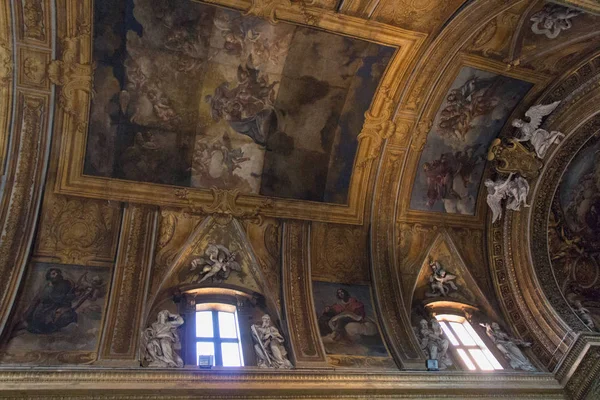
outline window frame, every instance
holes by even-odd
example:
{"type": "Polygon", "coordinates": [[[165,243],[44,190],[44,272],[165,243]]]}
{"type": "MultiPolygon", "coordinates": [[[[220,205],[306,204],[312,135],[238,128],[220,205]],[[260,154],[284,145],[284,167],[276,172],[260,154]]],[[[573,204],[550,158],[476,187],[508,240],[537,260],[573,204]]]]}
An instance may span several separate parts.
{"type": "Polygon", "coordinates": [[[201,342],[206,343],[212,343],[214,350],[214,367],[236,368],[244,366],[244,359],[243,348],[240,331],[239,320],[237,311],[237,307],[229,304],[221,303],[197,303],[194,315],[194,338],[193,343],[196,365],[198,361],[197,343],[201,342]],[[197,336],[196,327],[196,318],[199,312],[210,312],[212,317],[213,337],[201,337],[197,336]],[[236,338],[223,338],[220,333],[219,312],[233,313],[236,330],[236,338]],[[236,343],[238,346],[238,353],[241,366],[223,366],[222,347],[222,343],[236,343]],[[227,308],[233,309],[233,311],[224,310],[227,308]]]}
{"type": "Polygon", "coordinates": [[[464,369],[471,372],[490,373],[506,370],[506,366],[501,357],[497,353],[494,345],[489,343],[487,335],[483,336],[477,331],[476,327],[471,324],[468,319],[463,316],[447,312],[434,314],[435,319],[440,323],[445,336],[449,341],[449,349],[452,353],[455,359],[462,365],[464,369]],[[473,345],[464,343],[459,334],[451,323],[456,323],[461,325],[468,335],[474,341],[473,345]],[[481,365],[469,350],[479,350],[483,353],[487,363],[491,365],[493,369],[484,369],[481,365]],[[465,324],[468,324],[472,332],[465,328],[465,324]],[[464,352],[467,362],[460,352],[464,352]],[[453,336],[448,335],[447,328],[453,336]],[[472,337],[474,333],[477,337],[472,337]],[[474,367],[470,367],[469,363],[474,367]]]}

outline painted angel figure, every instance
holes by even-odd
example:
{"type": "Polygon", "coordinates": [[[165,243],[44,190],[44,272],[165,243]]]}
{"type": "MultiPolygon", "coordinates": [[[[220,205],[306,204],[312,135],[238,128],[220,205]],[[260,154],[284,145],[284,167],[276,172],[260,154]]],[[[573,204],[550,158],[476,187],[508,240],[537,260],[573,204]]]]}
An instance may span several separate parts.
{"type": "Polygon", "coordinates": [[[231,251],[226,247],[221,245],[209,244],[205,251],[205,256],[200,257],[192,261],[190,271],[193,272],[199,271],[194,279],[195,281],[202,276],[202,278],[197,282],[200,283],[210,278],[220,281],[224,280],[228,278],[232,270],[238,272],[242,270],[241,265],[236,261],[237,253],[231,251]]]}
{"type": "Polygon", "coordinates": [[[543,118],[553,112],[561,101],[557,101],[550,104],[544,105],[539,105],[531,107],[524,115],[530,119],[529,123],[519,119],[513,120],[512,125],[520,130],[521,136],[515,139],[520,142],[530,141],[534,148],[538,158],[543,159],[552,143],[560,144],[560,139],[566,137],[563,133],[556,131],[549,132],[539,128],[543,118]]]}
{"type": "Polygon", "coordinates": [[[487,203],[492,211],[492,223],[502,217],[502,207],[501,203],[503,199],[507,199],[506,208],[515,211],[519,211],[521,206],[530,207],[527,203],[527,198],[530,188],[528,182],[522,177],[511,173],[506,180],[499,179],[495,181],[488,179],[484,182],[488,190],[487,203]]]}

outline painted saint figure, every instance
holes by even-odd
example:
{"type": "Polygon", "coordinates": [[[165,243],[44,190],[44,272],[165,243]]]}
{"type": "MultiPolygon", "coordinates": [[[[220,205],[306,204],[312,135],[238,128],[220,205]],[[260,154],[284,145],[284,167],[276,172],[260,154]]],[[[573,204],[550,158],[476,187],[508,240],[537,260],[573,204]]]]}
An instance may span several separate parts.
{"type": "Polygon", "coordinates": [[[378,333],[376,324],[371,319],[366,316],[364,304],[356,298],[351,296],[349,292],[342,288],[338,288],[336,295],[339,301],[335,304],[326,307],[319,319],[319,325],[321,334],[329,339],[334,341],[346,339],[354,342],[364,336],[373,336],[378,333]]]}
{"type": "Polygon", "coordinates": [[[157,321],[142,332],[142,344],[141,348],[143,352],[142,361],[147,361],[149,367],[173,367],[180,368],[184,366],[184,362],[181,358],[175,351],[181,349],[181,345],[177,329],[180,326],[185,322],[180,315],[171,313],[167,310],[158,312],[157,321]]]}
{"type": "Polygon", "coordinates": [[[57,268],[51,268],[46,271],[45,277],[46,283],[40,292],[31,303],[25,313],[24,319],[15,330],[15,335],[19,334],[25,330],[35,334],[48,334],[59,331],[69,325],[78,321],[78,315],[77,310],[88,300],[93,301],[103,296],[105,284],[102,279],[96,276],[88,280],[87,273],[83,274],[75,284],[70,280],[65,278],[61,269],[57,268]]]}
{"type": "Polygon", "coordinates": [[[285,340],[276,327],[273,326],[269,315],[265,314],[262,318],[262,325],[257,324],[251,325],[252,336],[255,342],[254,347],[255,353],[257,357],[257,363],[260,368],[292,368],[293,366],[287,357],[287,352],[283,344],[285,340]]]}

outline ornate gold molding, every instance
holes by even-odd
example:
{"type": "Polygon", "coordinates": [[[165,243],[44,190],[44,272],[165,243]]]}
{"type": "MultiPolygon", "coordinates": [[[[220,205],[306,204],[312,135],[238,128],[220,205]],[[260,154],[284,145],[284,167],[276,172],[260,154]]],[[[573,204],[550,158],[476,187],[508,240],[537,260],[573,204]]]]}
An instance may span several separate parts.
{"type": "Polygon", "coordinates": [[[125,209],[119,245],[119,252],[115,265],[108,310],[99,355],[99,360],[126,360],[131,361],[133,365],[139,365],[137,353],[145,300],[148,291],[150,270],[153,259],[157,212],[151,208],[132,204],[128,204],[125,209]]]}
{"type": "Polygon", "coordinates": [[[87,117],[87,106],[78,95],[81,91],[91,96],[92,90],[92,82],[93,68],[90,62],[84,61],[80,61],[86,57],[82,52],[82,48],[90,45],[90,25],[82,24],[78,24],[77,29],[77,34],[74,36],[68,36],[61,39],[62,54],[60,59],[52,61],[47,68],[47,72],[50,82],[60,87],[59,104],[67,114],[73,117],[79,124],[84,125],[77,128],[85,130],[86,125],[85,120],[87,117]]]}
{"type": "Polygon", "coordinates": [[[14,52],[12,44],[12,27],[10,3],[5,1],[0,7],[0,176],[4,174],[7,161],[7,150],[9,139],[13,97],[13,78],[14,74],[13,65],[14,52]]]}
{"type": "Polygon", "coordinates": [[[156,398],[189,399],[193,398],[216,399],[321,399],[342,398],[363,399],[384,398],[413,399],[417,398],[472,399],[498,398],[511,399],[564,399],[563,389],[550,373],[505,373],[493,374],[413,372],[409,373],[380,371],[368,374],[347,371],[332,373],[328,371],[267,371],[250,368],[242,370],[222,370],[204,371],[196,369],[184,370],[146,370],[136,369],[111,371],[91,367],[85,371],[65,368],[61,371],[5,369],[0,371],[0,398],[23,394],[48,398],[53,395],[78,398],[98,398],[97,392],[114,399],[129,398],[137,399],[156,398]]]}
{"type": "Polygon", "coordinates": [[[399,367],[415,369],[425,368],[424,356],[416,340],[410,324],[409,311],[405,306],[404,297],[408,294],[403,292],[397,270],[394,251],[396,244],[394,238],[395,220],[389,216],[395,215],[396,197],[389,193],[397,193],[397,186],[400,180],[401,170],[400,166],[404,159],[406,150],[391,149],[384,154],[381,170],[375,191],[376,195],[374,201],[377,206],[373,210],[370,247],[371,251],[371,273],[375,295],[375,302],[382,328],[393,357],[399,367]]]}
{"type": "Polygon", "coordinates": [[[316,317],[314,312],[315,308],[312,299],[310,264],[308,249],[309,245],[309,227],[307,222],[285,222],[283,229],[283,252],[282,263],[284,296],[283,296],[287,318],[288,329],[296,367],[314,368],[327,367],[325,356],[316,328],[316,317]]]}
{"type": "Polygon", "coordinates": [[[5,209],[0,210],[0,226],[2,234],[0,241],[0,334],[3,329],[17,291],[17,286],[25,267],[29,253],[29,247],[31,239],[34,233],[37,216],[37,209],[41,198],[42,186],[42,171],[48,156],[46,149],[48,140],[44,115],[48,112],[48,96],[39,94],[19,93],[17,120],[19,124],[13,135],[13,147],[11,151],[11,157],[13,161],[7,170],[7,180],[4,193],[5,209]]]}

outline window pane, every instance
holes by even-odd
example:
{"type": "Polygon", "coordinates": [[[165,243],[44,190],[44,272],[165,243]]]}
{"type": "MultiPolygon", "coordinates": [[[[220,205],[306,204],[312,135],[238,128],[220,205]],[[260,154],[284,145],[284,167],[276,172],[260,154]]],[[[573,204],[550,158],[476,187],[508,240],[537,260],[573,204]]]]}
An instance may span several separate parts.
{"type": "Polygon", "coordinates": [[[457,351],[460,356],[466,365],[469,370],[475,370],[477,369],[466,353],[463,349],[457,349],[457,351]]]}
{"type": "Polygon", "coordinates": [[[466,322],[463,322],[463,325],[466,330],[474,340],[477,344],[480,347],[485,348],[486,346],[485,344],[480,337],[475,331],[474,329],[468,321],[464,321],[466,322]]]}
{"type": "Polygon", "coordinates": [[[484,348],[483,351],[484,354],[488,360],[493,366],[496,370],[500,370],[503,369],[502,365],[501,365],[488,348],[484,348]]]}
{"type": "Polygon", "coordinates": [[[469,349],[469,352],[471,355],[475,360],[478,365],[482,370],[487,371],[494,370],[494,368],[480,349],[469,349]]]}
{"type": "Polygon", "coordinates": [[[462,343],[467,346],[475,346],[476,344],[474,340],[471,337],[463,326],[462,324],[454,322],[449,322],[450,325],[459,338],[462,343]]]}
{"type": "Polygon", "coordinates": [[[212,311],[201,311],[196,313],[196,337],[213,338],[213,328],[212,311]]]}
{"type": "Polygon", "coordinates": [[[211,342],[197,342],[196,345],[197,349],[196,356],[196,361],[198,366],[198,356],[203,355],[212,355],[213,357],[213,367],[215,364],[214,353],[215,355],[214,344],[211,342]]]}
{"type": "Polygon", "coordinates": [[[237,338],[237,333],[235,317],[235,313],[223,312],[218,312],[219,327],[220,337],[223,338],[237,338]]]}
{"type": "Polygon", "coordinates": [[[231,367],[242,366],[240,354],[240,347],[238,343],[221,343],[223,366],[227,367],[231,367]]]}
{"type": "Polygon", "coordinates": [[[460,344],[445,322],[441,321],[439,321],[439,323],[441,326],[444,332],[450,341],[452,345],[457,346],[460,344]]]}

